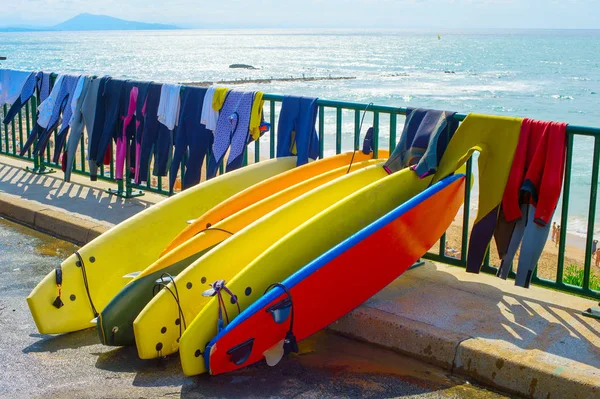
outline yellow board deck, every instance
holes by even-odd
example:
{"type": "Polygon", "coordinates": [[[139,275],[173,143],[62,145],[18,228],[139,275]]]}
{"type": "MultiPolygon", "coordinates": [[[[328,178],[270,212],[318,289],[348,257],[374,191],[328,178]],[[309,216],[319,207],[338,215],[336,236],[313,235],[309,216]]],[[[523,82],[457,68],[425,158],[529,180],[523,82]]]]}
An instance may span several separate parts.
{"type": "Polygon", "coordinates": [[[340,177],[299,197],[249,225],[221,244],[214,248],[188,267],[175,278],[183,320],[180,320],[180,312],[177,303],[168,291],[163,289],[151,300],[134,321],[135,340],[139,356],[143,359],[155,358],[173,353],[178,350],[180,337],[179,322],[185,327],[198,313],[211,298],[201,296],[203,292],[211,287],[208,285],[219,279],[229,280],[278,240],[302,223],[345,197],[378,180],[387,176],[381,165],[376,164],[340,177]]]}
{"type": "Polygon", "coordinates": [[[254,184],[295,167],[296,157],[287,157],[262,162],[239,169],[203,183],[167,199],[122,222],[83,247],[64,261],[61,265],[62,277],[61,298],[64,305],[58,308],[53,305],[58,293],[54,269],[34,289],[27,298],[28,305],[40,333],[47,334],[65,333],[92,327],[92,320],[95,316],[91,302],[98,313],[119,292],[128,281],[122,277],[129,273],[141,270],[156,260],[164,248],[186,225],[187,220],[197,217],[229,197],[254,184]],[[79,268],[78,252],[83,263],[79,268]],[[87,279],[87,290],[84,281],[84,274],[87,279]]]}

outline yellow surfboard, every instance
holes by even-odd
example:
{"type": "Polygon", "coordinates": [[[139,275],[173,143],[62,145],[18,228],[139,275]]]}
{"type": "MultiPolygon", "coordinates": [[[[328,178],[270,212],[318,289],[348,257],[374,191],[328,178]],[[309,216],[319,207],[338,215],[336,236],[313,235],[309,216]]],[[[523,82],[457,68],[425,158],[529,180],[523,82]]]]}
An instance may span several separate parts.
{"type": "Polygon", "coordinates": [[[219,203],[244,189],[265,179],[294,168],[296,163],[296,157],[287,157],[262,162],[222,175],[167,199],[122,222],[83,247],[64,261],[59,268],[49,273],[28,296],[27,301],[39,332],[45,334],[65,333],[92,327],[92,320],[104,307],[123,287],[128,281],[122,276],[142,269],[156,260],[165,246],[186,226],[186,221],[204,213],[219,203]],[[57,277],[62,279],[61,287],[57,287],[57,277]],[[60,291],[60,303],[56,298],[60,291]]]}
{"type": "Polygon", "coordinates": [[[139,274],[114,297],[100,313],[98,320],[98,330],[100,339],[104,344],[116,346],[133,345],[134,341],[133,321],[148,302],[152,299],[157,280],[166,273],[173,276],[178,274],[191,264],[198,259],[212,247],[227,239],[254,221],[303,194],[351,171],[358,170],[380,161],[374,160],[369,160],[342,167],[319,175],[290,187],[230,216],[206,230],[202,231],[152,264],[139,274]]]}
{"type": "Polygon", "coordinates": [[[211,287],[208,285],[222,278],[228,281],[274,243],[299,225],[333,204],[369,184],[387,176],[380,163],[356,171],[334,180],[299,197],[249,225],[190,265],[174,279],[175,287],[170,282],[170,287],[173,292],[177,289],[179,301],[175,301],[169,290],[163,289],[153,298],[137,317],[133,324],[136,344],[139,356],[143,359],[149,359],[171,354],[178,350],[180,335],[180,324],[186,327],[210,299],[202,296],[203,292],[211,287]]]}
{"type": "MultiPolygon", "coordinates": [[[[365,154],[361,151],[355,151],[328,157],[299,167],[272,177],[255,185],[251,186],[217,205],[201,216],[176,236],[162,252],[162,256],[184,243],[199,232],[215,224],[229,216],[289,187],[323,173],[351,163],[356,163],[371,159],[373,154],[365,154]]],[[[389,157],[389,151],[381,150],[379,154],[379,160],[389,157]]]]}
{"type": "MultiPolygon", "coordinates": [[[[292,274],[331,248],[427,188],[433,177],[421,179],[411,170],[404,169],[367,186],[331,206],[296,228],[260,255],[234,277],[216,275],[217,279],[226,279],[226,286],[236,297],[242,311],[263,295],[270,284],[283,281],[292,274]]],[[[206,372],[204,357],[198,355],[216,334],[219,309],[217,298],[212,296],[183,334],[180,341],[180,357],[184,373],[189,376],[206,372]]],[[[229,296],[224,293],[225,301],[224,310],[232,320],[238,313],[237,305],[231,303],[229,296]]],[[[369,273],[369,267],[365,264],[365,273],[369,273]]],[[[326,284],[322,290],[328,290],[326,284]]]]}

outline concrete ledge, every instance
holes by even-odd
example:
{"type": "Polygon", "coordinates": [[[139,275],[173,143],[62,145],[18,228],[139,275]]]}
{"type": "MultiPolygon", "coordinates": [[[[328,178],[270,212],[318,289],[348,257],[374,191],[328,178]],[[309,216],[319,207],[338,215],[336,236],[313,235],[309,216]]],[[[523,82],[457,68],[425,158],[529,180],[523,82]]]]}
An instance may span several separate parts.
{"type": "Polygon", "coordinates": [[[491,342],[481,339],[471,339],[461,342],[457,350],[454,371],[472,378],[486,385],[533,398],[599,398],[600,370],[583,364],[574,362],[567,359],[560,359],[537,350],[526,350],[510,347],[504,342],[491,342]]]}
{"type": "Polygon", "coordinates": [[[490,340],[477,338],[372,308],[368,304],[360,307],[331,325],[329,329],[344,336],[371,343],[414,357],[444,368],[453,373],[468,377],[483,385],[531,398],[600,398],[600,369],[538,350],[524,350],[502,340],[490,340]]]}
{"type": "Polygon", "coordinates": [[[425,361],[451,371],[453,367],[457,346],[464,340],[471,337],[450,331],[449,331],[421,322],[401,317],[376,309],[362,306],[331,325],[329,329],[346,336],[378,345],[425,361]]]}
{"type": "Polygon", "coordinates": [[[60,209],[41,205],[34,202],[22,199],[5,194],[0,197],[0,216],[34,228],[79,245],[83,245],[97,237],[101,234],[111,227],[97,221],[84,219],[73,215],[60,209]]]}

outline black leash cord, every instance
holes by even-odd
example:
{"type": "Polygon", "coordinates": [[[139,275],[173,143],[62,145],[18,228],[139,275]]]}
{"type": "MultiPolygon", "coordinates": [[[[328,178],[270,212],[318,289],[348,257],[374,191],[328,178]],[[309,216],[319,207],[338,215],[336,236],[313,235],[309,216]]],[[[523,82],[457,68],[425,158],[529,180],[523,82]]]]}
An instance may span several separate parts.
{"type": "Polygon", "coordinates": [[[75,250],[75,255],[77,256],[79,265],[82,271],[84,285],[88,299],[94,315],[94,317],[98,317],[99,315],[93,303],[90,292],[89,287],[89,282],[88,282],[86,270],[84,261],[82,257],[77,250],[76,252],[75,250]]]}

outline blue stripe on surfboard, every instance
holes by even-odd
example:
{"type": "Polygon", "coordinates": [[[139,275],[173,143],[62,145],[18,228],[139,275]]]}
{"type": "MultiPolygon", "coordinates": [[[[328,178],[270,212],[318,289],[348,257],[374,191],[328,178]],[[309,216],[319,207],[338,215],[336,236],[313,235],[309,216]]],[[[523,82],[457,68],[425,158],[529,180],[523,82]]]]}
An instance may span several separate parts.
{"type": "MultiPolygon", "coordinates": [[[[386,226],[424,201],[435,195],[461,178],[465,176],[464,174],[457,174],[448,177],[433,185],[410,199],[388,213],[352,235],[291,275],[281,283],[289,289],[290,289],[325,265],[368,237],[386,226]]],[[[212,347],[220,338],[239,325],[284,293],[281,288],[275,287],[258,299],[239,315],[210,341],[206,348],[212,347]]],[[[204,354],[207,370],[208,368],[210,350],[206,350],[204,354]]]]}

